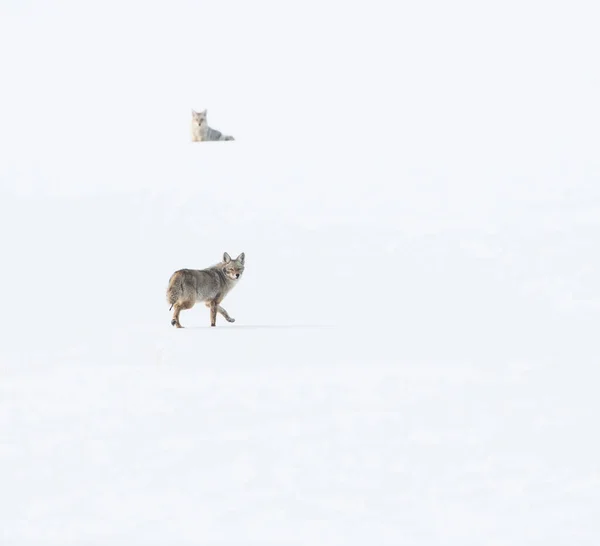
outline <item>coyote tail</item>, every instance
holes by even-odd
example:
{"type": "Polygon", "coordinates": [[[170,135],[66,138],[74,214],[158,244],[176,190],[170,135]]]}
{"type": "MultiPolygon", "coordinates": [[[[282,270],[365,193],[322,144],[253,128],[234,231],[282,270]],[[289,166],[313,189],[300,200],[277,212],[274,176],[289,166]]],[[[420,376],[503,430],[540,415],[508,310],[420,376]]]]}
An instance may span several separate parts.
{"type": "Polygon", "coordinates": [[[177,301],[182,289],[182,281],[181,276],[178,272],[174,273],[169,281],[167,292],[167,301],[170,305],[169,310],[171,310],[177,301]]]}

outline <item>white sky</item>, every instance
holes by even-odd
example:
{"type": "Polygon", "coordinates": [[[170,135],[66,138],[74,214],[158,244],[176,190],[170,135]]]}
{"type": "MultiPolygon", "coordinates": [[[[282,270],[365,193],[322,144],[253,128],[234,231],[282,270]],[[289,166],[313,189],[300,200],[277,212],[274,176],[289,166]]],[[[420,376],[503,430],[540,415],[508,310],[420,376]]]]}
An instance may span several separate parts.
{"type": "Polygon", "coordinates": [[[600,87],[598,9],[596,1],[474,1],[348,2],[326,0],[293,2],[273,1],[153,2],[125,0],[79,1],[3,0],[0,9],[0,46],[2,81],[0,92],[0,143],[5,152],[0,160],[1,190],[19,191],[34,178],[37,191],[58,191],[82,183],[73,164],[102,168],[125,180],[141,160],[158,160],[162,152],[189,150],[190,108],[208,108],[210,125],[237,138],[235,154],[261,150],[262,164],[279,161],[278,175],[292,177],[297,173],[348,178],[366,176],[392,183],[408,176],[473,177],[474,184],[509,176],[535,182],[547,176],[599,177],[600,87]]]}

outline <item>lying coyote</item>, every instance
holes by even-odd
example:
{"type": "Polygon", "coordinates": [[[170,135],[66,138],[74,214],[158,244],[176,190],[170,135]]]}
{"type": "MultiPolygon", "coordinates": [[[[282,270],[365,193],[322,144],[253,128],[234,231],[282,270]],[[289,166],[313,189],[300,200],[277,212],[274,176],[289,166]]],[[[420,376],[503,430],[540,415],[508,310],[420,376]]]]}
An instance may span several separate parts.
{"type": "Polygon", "coordinates": [[[208,268],[201,270],[182,269],[175,272],[170,278],[167,293],[167,300],[174,312],[171,324],[178,328],[182,327],[179,320],[181,310],[190,309],[198,302],[204,302],[210,309],[210,321],[213,328],[216,324],[216,316],[218,311],[229,323],[235,321],[220,304],[229,291],[236,285],[244,270],[245,255],[243,252],[233,261],[228,253],[224,253],[222,262],[208,268]]]}
{"type": "Polygon", "coordinates": [[[209,127],[207,121],[207,111],[206,109],[201,112],[196,112],[192,109],[192,124],[191,128],[192,136],[192,142],[213,141],[233,141],[234,137],[224,135],[219,131],[209,127]]]}

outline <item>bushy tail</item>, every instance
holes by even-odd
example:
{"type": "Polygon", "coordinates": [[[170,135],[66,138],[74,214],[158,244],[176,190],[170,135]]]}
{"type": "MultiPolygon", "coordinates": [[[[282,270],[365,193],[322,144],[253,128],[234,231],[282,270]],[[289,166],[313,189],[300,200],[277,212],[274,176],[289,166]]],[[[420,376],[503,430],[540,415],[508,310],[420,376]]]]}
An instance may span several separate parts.
{"type": "Polygon", "coordinates": [[[168,304],[171,304],[169,310],[173,309],[173,305],[177,302],[182,291],[182,281],[180,272],[178,271],[173,274],[170,279],[166,294],[168,304]]]}

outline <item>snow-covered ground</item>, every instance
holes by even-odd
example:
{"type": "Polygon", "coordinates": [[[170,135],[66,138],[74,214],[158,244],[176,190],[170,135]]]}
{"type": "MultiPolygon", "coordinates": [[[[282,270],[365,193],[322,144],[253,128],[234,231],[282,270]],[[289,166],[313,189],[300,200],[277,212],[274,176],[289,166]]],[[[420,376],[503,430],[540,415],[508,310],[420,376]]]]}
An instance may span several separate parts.
{"type": "MultiPolygon", "coordinates": [[[[493,347],[482,358],[406,355],[399,331],[390,330],[379,336],[369,329],[242,327],[193,329],[161,335],[161,340],[125,334],[52,359],[45,355],[3,370],[2,532],[4,544],[299,544],[544,544],[594,544],[597,538],[598,448],[593,433],[597,411],[594,381],[590,379],[591,361],[544,358],[496,358],[493,347]]],[[[435,329],[429,342],[435,344],[435,329]]]]}
{"type": "MultiPolygon", "coordinates": [[[[540,197],[539,207],[527,206],[528,193],[516,183],[495,200],[495,227],[488,227],[475,212],[486,203],[455,184],[470,199],[447,204],[456,213],[443,219],[426,206],[430,191],[411,179],[398,181],[396,220],[353,224],[335,221],[312,225],[287,195],[256,213],[244,176],[208,190],[194,184],[91,196],[6,197],[2,202],[4,306],[0,398],[0,528],[4,544],[307,544],[597,544],[600,448],[593,433],[599,409],[597,327],[600,298],[595,250],[599,241],[593,210],[599,201],[590,187],[563,187],[572,200],[540,197]],[[248,254],[245,278],[223,303],[238,322],[210,329],[204,306],[182,313],[183,330],[172,329],[163,293],[171,271],[180,267],[200,267],[218,260],[223,251],[248,254]],[[423,216],[402,215],[413,204],[423,216]]],[[[319,188],[305,181],[319,208],[319,188]]]]}
{"type": "Polygon", "coordinates": [[[415,3],[392,10],[389,2],[343,5],[321,0],[283,9],[283,3],[173,3],[169,10],[133,1],[56,4],[7,0],[0,22],[3,84],[0,97],[0,213],[2,309],[0,316],[0,542],[1,546],[210,545],[596,546],[600,540],[600,444],[594,434],[598,414],[600,288],[599,81],[595,52],[600,48],[593,12],[580,2],[552,6],[531,1],[506,2],[500,11],[461,3],[415,3]],[[218,261],[224,252],[247,254],[244,278],[222,303],[237,322],[210,328],[205,306],[182,312],[183,331],[172,329],[164,290],[174,269],[206,267],[218,261]],[[233,143],[190,144],[188,126],[190,108],[208,108],[211,125],[237,137],[233,143]]]}

